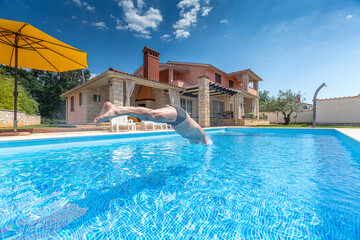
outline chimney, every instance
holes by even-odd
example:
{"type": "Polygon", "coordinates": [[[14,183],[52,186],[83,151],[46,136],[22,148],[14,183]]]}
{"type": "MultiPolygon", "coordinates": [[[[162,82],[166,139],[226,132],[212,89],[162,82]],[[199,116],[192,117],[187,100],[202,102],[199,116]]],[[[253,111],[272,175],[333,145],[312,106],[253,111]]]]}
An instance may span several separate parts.
{"type": "Polygon", "coordinates": [[[154,79],[159,81],[159,52],[156,51],[145,46],[142,52],[143,52],[143,76],[146,78],[154,79]]]}

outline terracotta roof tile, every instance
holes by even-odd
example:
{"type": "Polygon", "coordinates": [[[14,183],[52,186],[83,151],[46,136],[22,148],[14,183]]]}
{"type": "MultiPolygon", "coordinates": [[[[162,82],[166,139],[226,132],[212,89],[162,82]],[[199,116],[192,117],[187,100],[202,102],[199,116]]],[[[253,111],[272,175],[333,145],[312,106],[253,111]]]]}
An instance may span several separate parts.
{"type": "MultiPolygon", "coordinates": [[[[173,84],[163,83],[165,82],[160,82],[160,81],[148,78],[143,78],[145,77],[138,76],[124,72],[121,71],[116,69],[110,68],[109,67],[109,71],[115,72],[117,72],[126,75],[134,77],[139,78],[150,81],[166,85],[180,88],[184,89],[184,88],[173,84]]],[[[88,82],[89,80],[87,81],[82,83],[77,86],[66,91],[61,94],[61,95],[65,94],[70,91],[71,91],[75,88],[77,88],[82,85],[88,82]]],[[[96,76],[93,78],[97,77],[96,78],[103,75],[108,72],[108,71],[106,71],[96,76]]]]}
{"type": "Polygon", "coordinates": [[[245,69],[243,70],[237,71],[229,73],[228,74],[228,75],[232,75],[245,72],[251,71],[251,69],[245,69]]]}
{"type": "Polygon", "coordinates": [[[176,85],[167,83],[161,82],[160,81],[149,78],[145,78],[145,77],[138,76],[124,72],[121,71],[116,69],[110,68],[109,67],[109,71],[117,72],[122,74],[130,76],[139,78],[150,81],[162,84],[171,86],[180,88],[184,88],[182,87],[180,87],[176,85]]]}
{"type": "Polygon", "coordinates": [[[107,72],[104,72],[100,74],[95,76],[95,77],[92,78],[84,82],[83,82],[80,84],[62,93],[61,95],[65,94],[73,89],[78,87],[86,83],[88,83],[86,82],[96,77],[102,76],[102,75],[106,73],[107,72]]]}

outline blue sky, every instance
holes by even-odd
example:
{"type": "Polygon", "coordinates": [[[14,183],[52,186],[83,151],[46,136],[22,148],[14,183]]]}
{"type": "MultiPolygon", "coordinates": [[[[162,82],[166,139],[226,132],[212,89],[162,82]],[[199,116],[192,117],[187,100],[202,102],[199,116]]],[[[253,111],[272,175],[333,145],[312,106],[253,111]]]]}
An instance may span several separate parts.
{"type": "Polygon", "coordinates": [[[0,0],[0,18],[27,22],[62,41],[87,52],[89,69],[93,74],[99,74],[112,67],[132,74],[142,63],[142,48],[146,45],[160,52],[160,62],[175,61],[209,63],[227,72],[250,68],[264,80],[260,85],[261,90],[268,90],[275,95],[279,89],[301,91],[310,103],[314,91],[323,81],[329,85],[318,94],[320,98],[351,96],[360,94],[360,1],[350,0],[198,0],[74,0],[47,1],[43,0],[0,0]]]}

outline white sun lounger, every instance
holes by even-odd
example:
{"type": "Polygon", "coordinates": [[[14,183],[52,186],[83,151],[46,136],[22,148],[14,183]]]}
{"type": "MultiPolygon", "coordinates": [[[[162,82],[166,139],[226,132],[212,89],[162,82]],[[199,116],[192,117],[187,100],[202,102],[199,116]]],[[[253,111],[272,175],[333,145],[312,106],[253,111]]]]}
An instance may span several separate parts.
{"type": "Polygon", "coordinates": [[[129,127],[131,127],[132,131],[136,131],[136,125],[131,118],[129,121],[128,116],[124,115],[126,116],[120,116],[112,119],[111,122],[111,131],[115,130],[114,129],[114,125],[116,127],[116,131],[119,132],[119,126],[127,126],[129,131],[129,127]]]}
{"type": "Polygon", "coordinates": [[[145,130],[148,130],[148,126],[151,126],[153,131],[154,129],[155,131],[155,127],[157,126],[160,126],[161,130],[167,130],[168,128],[168,124],[166,123],[157,123],[150,121],[146,121],[142,120],[141,123],[141,125],[145,127],[145,130]]]}

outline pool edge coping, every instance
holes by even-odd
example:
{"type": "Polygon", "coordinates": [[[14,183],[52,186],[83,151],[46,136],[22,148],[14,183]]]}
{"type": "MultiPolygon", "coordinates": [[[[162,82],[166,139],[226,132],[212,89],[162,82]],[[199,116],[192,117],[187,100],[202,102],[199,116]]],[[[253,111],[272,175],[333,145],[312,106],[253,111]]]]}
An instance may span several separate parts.
{"type": "MultiPolygon", "coordinates": [[[[154,133],[161,135],[161,133],[167,134],[176,132],[173,130],[165,130],[163,131],[144,131],[128,132],[130,131],[122,132],[74,132],[70,134],[59,133],[53,134],[47,134],[49,133],[44,134],[24,136],[16,136],[6,137],[0,138],[0,143],[3,142],[21,141],[28,140],[38,140],[42,139],[44,140],[49,139],[60,138],[83,137],[101,136],[126,135],[134,135],[134,137],[139,134],[143,134],[150,135],[154,133]]],[[[308,130],[334,130],[360,143],[360,129],[344,128],[306,128],[308,130]]],[[[204,128],[205,131],[209,131],[224,130],[236,128],[236,129],[240,128],[252,129],[252,127],[222,126],[223,127],[218,127],[204,128]]],[[[272,128],[262,127],[253,129],[292,129],[303,130],[304,128],[272,128]]]]}

